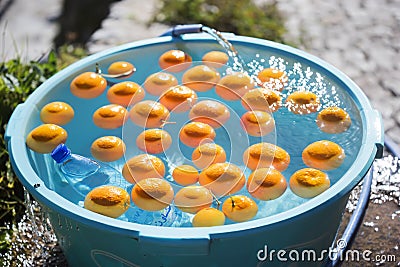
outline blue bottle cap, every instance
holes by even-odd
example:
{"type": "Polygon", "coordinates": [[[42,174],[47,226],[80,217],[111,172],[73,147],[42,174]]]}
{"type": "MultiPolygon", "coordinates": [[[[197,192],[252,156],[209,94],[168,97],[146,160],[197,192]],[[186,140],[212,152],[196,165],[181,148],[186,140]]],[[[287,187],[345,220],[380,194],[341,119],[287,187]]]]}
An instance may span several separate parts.
{"type": "Polygon", "coordinates": [[[57,163],[61,163],[62,162],[71,155],[71,151],[65,144],[61,143],[52,151],[51,156],[57,163]]]}

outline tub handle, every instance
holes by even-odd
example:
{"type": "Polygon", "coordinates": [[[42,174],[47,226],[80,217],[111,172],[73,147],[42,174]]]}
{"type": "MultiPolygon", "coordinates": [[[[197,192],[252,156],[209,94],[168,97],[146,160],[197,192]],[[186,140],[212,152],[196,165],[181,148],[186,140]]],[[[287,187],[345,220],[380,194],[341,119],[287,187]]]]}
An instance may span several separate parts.
{"type": "Polygon", "coordinates": [[[160,36],[160,37],[167,36],[177,37],[183,34],[194,33],[198,33],[202,32],[202,29],[203,25],[201,24],[186,24],[184,25],[176,25],[165,32],[161,35],[160,36]]]}

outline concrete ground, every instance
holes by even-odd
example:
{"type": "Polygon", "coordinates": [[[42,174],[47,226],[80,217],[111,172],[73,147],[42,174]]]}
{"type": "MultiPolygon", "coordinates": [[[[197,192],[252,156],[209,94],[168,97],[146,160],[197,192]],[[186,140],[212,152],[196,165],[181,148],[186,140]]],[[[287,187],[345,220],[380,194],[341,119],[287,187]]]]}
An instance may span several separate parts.
{"type": "MultiPolygon", "coordinates": [[[[375,108],[382,113],[386,133],[399,144],[400,141],[400,0],[334,0],[330,1],[316,0],[277,0],[280,10],[284,13],[288,30],[287,39],[302,49],[325,60],[344,72],[360,86],[369,98],[375,108]]],[[[19,52],[27,58],[35,59],[48,50],[57,27],[53,19],[60,13],[61,0],[1,0],[0,5],[0,28],[3,33],[1,44],[1,60],[13,57],[14,42],[17,45],[19,52]]],[[[103,23],[102,27],[93,36],[88,46],[90,52],[96,52],[123,43],[157,36],[169,28],[163,25],[154,25],[149,28],[145,26],[158,0],[137,1],[133,0],[124,0],[113,4],[110,15],[103,23]]],[[[389,253],[397,255],[396,266],[400,260],[399,245],[399,215],[394,220],[392,214],[400,209],[397,204],[389,202],[381,205],[371,203],[362,227],[353,246],[359,249],[370,249],[377,253],[389,253]]],[[[351,262],[346,266],[354,266],[358,264],[351,262]]],[[[358,266],[366,266],[364,261],[358,266]]],[[[378,261],[373,265],[379,265],[378,261]]]]}

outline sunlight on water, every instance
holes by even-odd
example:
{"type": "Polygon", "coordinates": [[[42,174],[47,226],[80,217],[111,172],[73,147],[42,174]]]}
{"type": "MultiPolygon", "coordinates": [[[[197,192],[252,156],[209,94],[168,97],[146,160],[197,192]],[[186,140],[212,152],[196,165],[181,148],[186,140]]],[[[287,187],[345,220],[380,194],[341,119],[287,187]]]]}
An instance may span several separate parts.
{"type": "MultiPolygon", "coordinates": [[[[149,64],[141,66],[138,62],[157,62],[158,56],[170,49],[181,49],[193,57],[192,67],[203,64],[200,60],[203,54],[212,50],[223,50],[230,56],[230,60],[226,66],[222,66],[217,70],[222,77],[235,72],[245,72],[253,79],[255,89],[261,85],[272,90],[282,85],[280,95],[284,101],[292,93],[298,91],[308,91],[317,95],[321,103],[320,109],[331,106],[341,107],[348,112],[352,120],[352,126],[346,131],[339,134],[329,134],[321,132],[315,123],[318,112],[302,115],[291,113],[285,105],[272,114],[276,128],[268,135],[261,137],[250,137],[239,124],[240,118],[246,111],[240,100],[232,101],[224,99],[216,94],[214,89],[204,92],[197,92],[198,101],[211,99],[222,103],[229,109],[231,116],[224,126],[215,130],[216,134],[215,143],[221,145],[226,152],[228,161],[239,166],[247,178],[251,172],[243,163],[242,154],[249,146],[262,141],[278,145],[290,154],[291,160],[289,167],[282,173],[288,182],[290,177],[295,171],[307,167],[303,162],[301,155],[302,150],[312,142],[325,139],[337,143],[345,150],[346,159],[340,168],[327,172],[332,186],[344,175],[355,160],[361,145],[362,133],[360,114],[350,95],[337,84],[310,66],[292,59],[273,53],[261,47],[249,47],[239,44],[234,46],[226,40],[222,34],[212,29],[203,29],[216,39],[221,46],[216,46],[212,40],[210,44],[198,43],[179,43],[162,48],[153,47],[141,48],[139,52],[126,51],[117,57],[135,63],[137,70],[133,76],[126,79],[142,85],[147,76],[160,70],[158,64],[149,64]],[[273,68],[284,72],[287,77],[283,84],[274,79],[263,83],[258,79],[258,73],[265,68],[273,68]]],[[[183,164],[193,164],[191,157],[193,149],[182,144],[178,139],[180,128],[188,122],[188,112],[180,113],[172,112],[169,120],[174,123],[164,125],[164,129],[174,138],[171,147],[163,153],[156,155],[164,162],[166,169],[165,179],[172,183],[175,193],[182,187],[174,183],[171,173],[174,167],[183,164]]],[[[141,210],[132,204],[128,211],[118,219],[125,221],[151,225],[177,227],[188,227],[193,216],[182,212],[172,205],[159,212],[149,212],[141,210]]],[[[51,159],[30,153],[31,160],[48,187],[82,208],[84,199],[77,189],[71,189],[68,183],[59,173],[51,172],[55,167],[51,159]],[[44,161],[47,167],[42,166],[44,161]]],[[[265,218],[291,209],[306,203],[307,199],[296,196],[288,187],[285,193],[274,201],[257,201],[259,211],[254,219],[265,218]]],[[[127,120],[122,130],[118,129],[113,132],[124,140],[127,148],[124,158],[109,164],[121,172],[125,160],[142,153],[136,146],[135,139],[144,129],[127,120]]],[[[92,109],[107,103],[107,99],[99,97],[91,104],[79,106],[85,111],[81,112],[82,123],[92,123],[92,109]]],[[[67,127],[72,152],[91,157],[89,152],[74,144],[83,141],[74,135],[74,130],[67,127]]],[[[116,185],[123,187],[130,193],[133,187],[121,177],[116,185]]],[[[106,66],[117,59],[110,59],[98,63],[104,73],[106,66]]],[[[84,141],[88,146],[99,134],[86,133],[91,137],[84,141]]],[[[145,100],[158,100],[157,96],[146,94],[145,100]]],[[[245,186],[237,194],[250,196],[245,186]]],[[[178,80],[182,82],[183,71],[174,74],[178,80]]],[[[229,196],[225,196],[218,199],[223,203],[229,196]]],[[[109,86],[120,81],[112,80],[109,86]]],[[[103,135],[109,134],[102,130],[103,135]]],[[[212,205],[217,208],[217,202],[212,205]]],[[[228,220],[226,224],[234,223],[228,220]]]]}

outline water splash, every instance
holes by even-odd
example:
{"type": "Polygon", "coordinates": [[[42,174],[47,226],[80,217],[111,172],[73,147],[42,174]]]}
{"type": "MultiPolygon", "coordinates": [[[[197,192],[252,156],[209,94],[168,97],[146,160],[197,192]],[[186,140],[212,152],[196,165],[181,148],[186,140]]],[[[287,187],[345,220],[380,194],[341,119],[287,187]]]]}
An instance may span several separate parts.
{"type": "MultiPolygon", "coordinates": [[[[370,201],[375,204],[382,204],[391,201],[395,203],[399,206],[399,210],[394,212],[391,216],[393,220],[396,216],[400,216],[400,159],[391,155],[387,155],[387,156],[381,159],[375,160],[374,165],[374,170],[372,183],[371,188],[370,201]]],[[[358,202],[359,193],[361,189],[362,184],[360,184],[352,191],[347,204],[346,208],[349,212],[353,212],[358,202]]]]}
{"type": "Polygon", "coordinates": [[[9,249],[3,253],[0,253],[1,262],[3,267],[14,266],[67,266],[67,264],[60,247],[58,246],[56,237],[48,219],[44,211],[38,203],[32,199],[28,192],[25,189],[25,202],[26,208],[25,213],[21,219],[16,225],[8,224],[6,226],[7,230],[13,229],[12,234],[9,238],[12,242],[9,249]]]}
{"type": "Polygon", "coordinates": [[[228,55],[233,61],[232,71],[246,72],[249,73],[249,69],[248,69],[246,64],[242,58],[240,56],[238,52],[232,44],[224,37],[222,33],[212,28],[207,27],[203,25],[202,30],[210,35],[215,38],[218,43],[225,49],[228,54],[228,55]]]}

